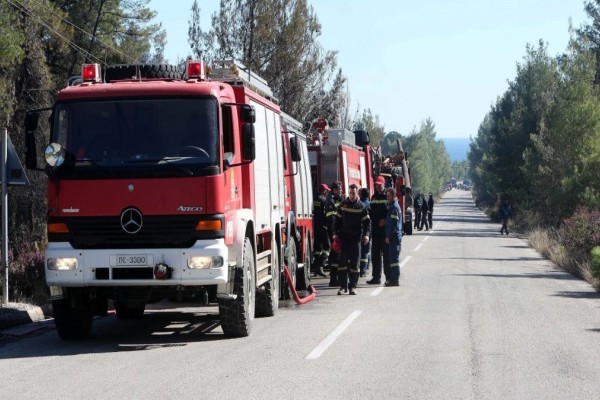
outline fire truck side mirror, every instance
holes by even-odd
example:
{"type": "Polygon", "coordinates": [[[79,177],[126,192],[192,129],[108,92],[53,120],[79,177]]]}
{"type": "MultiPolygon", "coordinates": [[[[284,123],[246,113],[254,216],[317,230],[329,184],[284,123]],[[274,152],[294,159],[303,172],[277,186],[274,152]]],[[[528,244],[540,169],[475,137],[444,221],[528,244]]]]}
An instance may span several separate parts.
{"type": "Polygon", "coordinates": [[[294,136],[290,138],[290,148],[292,161],[296,162],[301,161],[301,156],[298,145],[298,138],[294,136]]]}
{"type": "Polygon", "coordinates": [[[37,113],[29,113],[26,115],[25,122],[26,133],[25,140],[25,163],[27,168],[33,170],[37,170],[37,156],[35,135],[35,131],[38,125],[38,117],[39,117],[37,113]]]}
{"type": "Polygon", "coordinates": [[[241,118],[243,122],[252,124],[256,122],[256,116],[254,108],[249,105],[245,104],[241,106],[241,118]]]}
{"type": "Polygon", "coordinates": [[[255,136],[254,125],[250,123],[243,124],[242,133],[242,155],[244,160],[251,161],[255,159],[255,136]]]}
{"type": "Polygon", "coordinates": [[[363,130],[356,130],[355,132],[354,130],[355,138],[355,145],[360,147],[364,147],[370,143],[369,133],[367,131],[363,130]]]}

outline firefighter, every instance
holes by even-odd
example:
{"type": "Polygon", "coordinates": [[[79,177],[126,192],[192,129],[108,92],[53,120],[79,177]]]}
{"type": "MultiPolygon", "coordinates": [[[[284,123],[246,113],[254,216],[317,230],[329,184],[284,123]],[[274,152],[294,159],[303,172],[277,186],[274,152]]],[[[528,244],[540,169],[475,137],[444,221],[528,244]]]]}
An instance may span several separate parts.
{"type": "Polygon", "coordinates": [[[385,273],[388,278],[385,283],[385,286],[399,286],[400,268],[400,255],[402,235],[402,216],[397,199],[396,190],[392,187],[387,189],[386,194],[388,205],[386,217],[385,234],[385,242],[388,248],[388,262],[385,266],[385,273]]]}
{"type": "Polygon", "coordinates": [[[434,201],[432,193],[429,193],[429,198],[427,202],[428,206],[428,218],[429,228],[431,229],[433,228],[432,219],[433,209],[434,205],[434,201]]]}
{"type": "Polygon", "coordinates": [[[425,231],[429,230],[428,217],[428,204],[424,196],[421,192],[420,196],[421,202],[421,212],[419,230],[420,232],[423,228],[424,225],[425,227],[425,231]]]}
{"type": "MultiPolygon", "coordinates": [[[[341,182],[333,182],[330,187],[331,189],[326,201],[325,209],[329,239],[331,242],[333,239],[333,225],[339,204],[342,202],[343,198],[341,192],[341,182]]],[[[338,278],[339,254],[331,248],[328,259],[328,264],[330,268],[330,278],[329,287],[335,287],[339,285],[338,278]]]]}
{"type": "Polygon", "coordinates": [[[421,224],[421,214],[422,204],[423,202],[421,197],[421,193],[418,193],[416,197],[415,198],[413,206],[414,206],[414,214],[415,218],[414,229],[419,229],[421,224]]]}
{"type": "Polygon", "coordinates": [[[334,240],[341,237],[341,253],[339,258],[338,277],[340,288],[337,294],[340,295],[349,291],[349,295],[356,295],[356,288],[359,276],[359,260],[361,248],[361,244],[368,244],[370,232],[370,219],[367,211],[364,205],[358,198],[358,186],[352,183],[349,187],[348,197],[342,201],[335,216],[333,228],[334,236],[334,240]]]}
{"type": "Polygon", "coordinates": [[[371,226],[371,248],[372,278],[366,284],[381,284],[382,265],[387,258],[387,252],[385,244],[385,218],[387,210],[387,202],[385,188],[385,177],[379,176],[375,181],[375,191],[371,198],[369,211],[371,226]]]}
{"type": "MultiPolygon", "coordinates": [[[[360,267],[360,277],[366,277],[369,267],[370,257],[370,243],[365,244],[361,244],[360,267]]],[[[360,201],[364,204],[368,213],[370,208],[369,191],[367,188],[361,188],[359,191],[359,197],[360,201]]]]}
{"type": "Polygon", "coordinates": [[[314,240],[314,275],[317,276],[325,277],[324,269],[327,265],[330,249],[330,240],[327,225],[327,221],[325,212],[326,198],[331,189],[325,184],[321,184],[317,193],[313,201],[313,218],[314,240]]]}

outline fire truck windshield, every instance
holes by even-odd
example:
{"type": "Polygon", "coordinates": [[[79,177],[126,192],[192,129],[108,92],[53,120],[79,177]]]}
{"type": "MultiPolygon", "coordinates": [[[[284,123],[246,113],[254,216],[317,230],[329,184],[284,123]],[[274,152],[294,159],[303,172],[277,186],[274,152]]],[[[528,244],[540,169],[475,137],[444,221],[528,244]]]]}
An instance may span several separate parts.
{"type": "Polygon", "coordinates": [[[55,109],[52,142],[60,143],[66,150],[68,168],[56,172],[64,176],[103,175],[108,171],[112,174],[141,176],[172,175],[204,175],[218,173],[220,156],[218,134],[218,104],[214,97],[199,98],[171,98],[149,99],[132,98],[69,102],[60,103],[55,109]]]}

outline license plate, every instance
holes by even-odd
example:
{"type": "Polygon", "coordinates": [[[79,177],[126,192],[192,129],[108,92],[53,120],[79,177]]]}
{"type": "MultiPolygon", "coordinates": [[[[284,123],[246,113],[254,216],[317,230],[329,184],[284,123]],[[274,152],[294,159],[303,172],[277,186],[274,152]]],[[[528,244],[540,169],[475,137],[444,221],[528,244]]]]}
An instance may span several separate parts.
{"type": "Polygon", "coordinates": [[[147,255],[116,255],[116,266],[148,266],[148,260],[147,255]]]}

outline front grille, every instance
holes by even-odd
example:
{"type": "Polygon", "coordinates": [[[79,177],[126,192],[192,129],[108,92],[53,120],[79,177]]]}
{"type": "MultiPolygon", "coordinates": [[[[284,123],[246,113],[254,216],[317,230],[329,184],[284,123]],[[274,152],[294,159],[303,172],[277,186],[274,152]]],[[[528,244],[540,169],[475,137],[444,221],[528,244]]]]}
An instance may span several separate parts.
{"type": "MultiPolygon", "coordinates": [[[[153,268],[128,268],[120,267],[118,268],[112,268],[112,280],[153,280],[153,268]]],[[[96,268],[96,280],[109,280],[109,268],[96,268]]]]}
{"type": "Polygon", "coordinates": [[[135,234],[126,233],[121,226],[120,217],[80,218],[69,218],[68,223],[70,232],[68,239],[72,246],[77,249],[88,249],[151,248],[189,248],[196,242],[195,227],[199,219],[198,216],[145,216],[143,221],[142,228],[135,234]]]}

